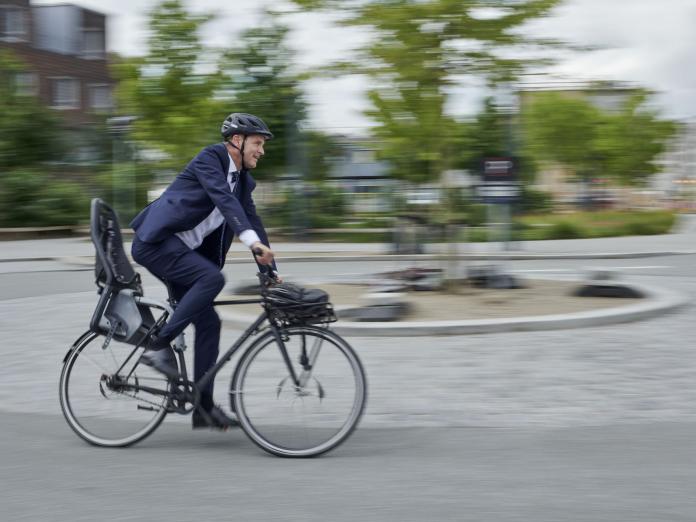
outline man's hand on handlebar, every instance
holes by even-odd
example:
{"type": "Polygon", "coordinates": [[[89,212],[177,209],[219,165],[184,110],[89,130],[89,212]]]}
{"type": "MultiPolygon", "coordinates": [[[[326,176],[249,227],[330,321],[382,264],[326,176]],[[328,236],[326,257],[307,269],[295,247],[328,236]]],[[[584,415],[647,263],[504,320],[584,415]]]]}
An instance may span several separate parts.
{"type": "Polygon", "coordinates": [[[251,250],[256,260],[259,264],[267,266],[267,271],[266,276],[270,278],[270,280],[273,284],[282,283],[282,279],[271,267],[274,256],[274,254],[270,248],[259,242],[258,242],[251,246],[251,250]]]}
{"type": "Polygon", "coordinates": [[[270,248],[260,242],[257,242],[252,245],[251,249],[258,263],[264,265],[271,265],[274,257],[274,254],[270,248]]]}

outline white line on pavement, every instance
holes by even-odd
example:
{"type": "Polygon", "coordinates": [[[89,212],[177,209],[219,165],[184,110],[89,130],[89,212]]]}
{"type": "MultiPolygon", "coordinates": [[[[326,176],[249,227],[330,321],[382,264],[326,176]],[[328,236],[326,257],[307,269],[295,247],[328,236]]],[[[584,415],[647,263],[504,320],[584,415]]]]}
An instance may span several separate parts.
{"type": "Polygon", "coordinates": [[[522,273],[565,272],[583,272],[589,270],[631,270],[654,269],[668,269],[673,268],[673,266],[661,265],[645,265],[641,266],[611,266],[607,267],[603,266],[599,267],[587,267],[572,269],[527,269],[511,270],[515,273],[522,273]]]}
{"type": "Polygon", "coordinates": [[[512,270],[512,272],[519,273],[545,272],[576,272],[579,270],[575,269],[522,269],[518,270],[512,270]]]}
{"type": "Polygon", "coordinates": [[[613,270],[631,270],[636,269],[634,270],[647,269],[664,269],[673,268],[673,266],[659,265],[645,265],[641,266],[628,266],[606,267],[601,267],[603,268],[613,270]]]}

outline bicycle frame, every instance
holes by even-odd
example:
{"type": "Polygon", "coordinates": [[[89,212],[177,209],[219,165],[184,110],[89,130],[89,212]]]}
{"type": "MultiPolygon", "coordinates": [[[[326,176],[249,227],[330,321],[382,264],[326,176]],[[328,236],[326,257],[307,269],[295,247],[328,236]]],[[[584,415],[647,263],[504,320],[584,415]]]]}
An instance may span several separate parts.
{"type": "MultiPolygon", "coordinates": [[[[192,383],[198,390],[203,388],[213,380],[221,369],[231,360],[234,355],[261,326],[269,317],[265,309],[248,328],[242,333],[228,350],[221,356],[216,364],[212,367],[199,379],[192,383]]],[[[269,327],[278,343],[284,361],[288,369],[291,378],[295,386],[301,386],[306,379],[307,370],[304,371],[302,376],[298,377],[287,352],[279,327],[269,320],[269,327]]],[[[235,299],[229,300],[214,301],[213,306],[252,304],[260,304],[262,299],[251,299],[245,300],[235,299]]],[[[173,313],[173,309],[161,302],[143,298],[138,298],[139,302],[165,311],[165,315],[173,313]]],[[[150,386],[134,385],[125,385],[125,388],[145,391],[157,395],[169,395],[169,391],[148,387],[150,386]]],[[[191,383],[188,377],[187,371],[183,354],[183,349],[177,350],[182,371],[181,378],[185,384],[191,383]]],[[[116,373],[120,372],[138,347],[137,345],[116,373]]],[[[130,371],[134,371],[136,364],[130,371]]],[[[311,368],[313,361],[309,363],[311,368]]]]}

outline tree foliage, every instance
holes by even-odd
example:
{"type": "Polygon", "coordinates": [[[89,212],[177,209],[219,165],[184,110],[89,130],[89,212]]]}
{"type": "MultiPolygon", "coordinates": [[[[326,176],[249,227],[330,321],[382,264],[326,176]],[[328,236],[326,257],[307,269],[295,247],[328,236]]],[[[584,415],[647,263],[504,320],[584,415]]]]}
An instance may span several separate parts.
{"type": "Polygon", "coordinates": [[[624,184],[640,184],[660,170],[654,160],[665,151],[667,145],[677,131],[677,126],[675,122],[660,118],[656,112],[646,108],[647,92],[639,92],[626,101],[618,113],[603,115],[600,121],[598,137],[594,145],[602,170],[618,182],[624,184]]]}
{"type": "Polygon", "coordinates": [[[30,166],[55,159],[61,156],[65,149],[62,137],[63,131],[60,121],[50,109],[42,105],[36,97],[24,94],[18,91],[16,81],[17,75],[25,71],[25,66],[12,52],[2,50],[0,56],[0,169],[4,170],[13,168],[30,166]]]}
{"type": "Polygon", "coordinates": [[[204,146],[220,140],[219,128],[224,118],[231,112],[244,112],[259,115],[268,125],[276,137],[266,145],[266,155],[255,174],[258,179],[274,179],[287,172],[302,173],[312,178],[323,178],[328,167],[324,158],[317,162],[310,162],[316,149],[326,143],[326,136],[301,130],[307,115],[307,106],[300,88],[299,78],[291,70],[292,52],[285,44],[288,31],[277,12],[264,11],[264,25],[244,30],[228,49],[214,49],[203,46],[198,34],[210,17],[190,14],[180,0],[166,0],[157,5],[151,13],[148,52],[144,57],[120,59],[114,68],[119,81],[118,97],[120,114],[137,116],[132,136],[144,147],[163,151],[166,157],[161,166],[177,172],[204,146]]]}
{"type": "Polygon", "coordinates": [[[504,114],[496,104],[492,97],[488,97],[484,101],[483,109],[477,115],[469,130],[470,137],[466,151],[468,161],[473,169],[478,169],[481,158],[506,156],[510,154],[512,134],[510,115],[504,114]]]}
{"type": "Polygon", "coordinates": [[[163,163],[178,171],[204,146],[219,139],[219,126],[223,119],[228,105],[215,95],[221,86],[221,76],[217,70],[211,52],[202,46],[198,32],[210,17],[190,14],[179,0],[167,0],[158,4],[151,13],[149,23],[150,35],[147,55],[141,58],[120,59],[114,67],[115,74],[119,81],[117,97],[120,114],[137,116],[132,134],[143,146],[157,149],[165,153],[167,158],[163,163]]]}
{"type": "Polygon", "coordinates": [[[512,81],[529,61],[502,53],[500,49],[511,48],[529,41],[513,30],[526,22],[545,15],[560,0],[497,1],[494,16],[482,16],[479,11],[490,7],[490,2],[483,0],[437,0],[421,1],[405,0],[346,2],[330,0],[299,0],[297,4],[306,8],[342,9],[345,25],[365,27],[371,30],[372,38],[356,60],[336,67],[341,70],[369,75],[373,87],[368,94],[372,107],[366,114],[378,124],[372,130],[380,142],[382,158],[389,160],[397,177],[417,182],[437,180],[444,169],[457,166],[458,152],[466,143],[464,127],[447,114],[448,90],[469,75],[483,76],[490,85],[512,81]]]}
{"type": "Polygon", "coordinates": [[[278,16],[269,10],[263,15],[266,22],[262,27],[254,27],[243,32],[237,44],[225,53],[221,65],[225,88],[235,94],[234,111],[251,113],[261,117],[273,132],[275,138],[266,145],[267,153],[255,176],[262,178],[274,178],[290,170],[304,170],[307,156],[301,152],[305,137],[300,128],[307,115],[307,107],[299,87],[298,78],[288,69],[292,62],[292,53],[285,44],[288,28],[280,23],[278,16]]]}
{"type": "Polygon", "coordinates": [[[674,123],[659,118],[656,113],[646,109],[647,92],[637,91],[634,96],[629,96],[617,112],[603,112],[585,98],[549,92],[535,94],[523,111],[522,117],[526,148],[529,154],[537,158],[557,162],[571,169],[578,178],[607,177],[623,184],[639,184],[659,170],[653,161],[664,149],[676,130],[674,123]]]}

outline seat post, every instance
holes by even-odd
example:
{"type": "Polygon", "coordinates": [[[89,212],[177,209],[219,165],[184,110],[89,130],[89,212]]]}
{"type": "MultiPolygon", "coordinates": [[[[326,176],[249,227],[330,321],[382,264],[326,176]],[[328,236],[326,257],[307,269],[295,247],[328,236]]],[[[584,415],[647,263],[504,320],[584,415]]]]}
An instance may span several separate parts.
{"type": "Polygon", "coordinates": [[[174,290],[171,284],[168,280],[163,280],[164,283],[167,289],[168,297],[167,301],[169,302],[170,306],[174,309],[178,303],[174,295],[174,290]]]}

